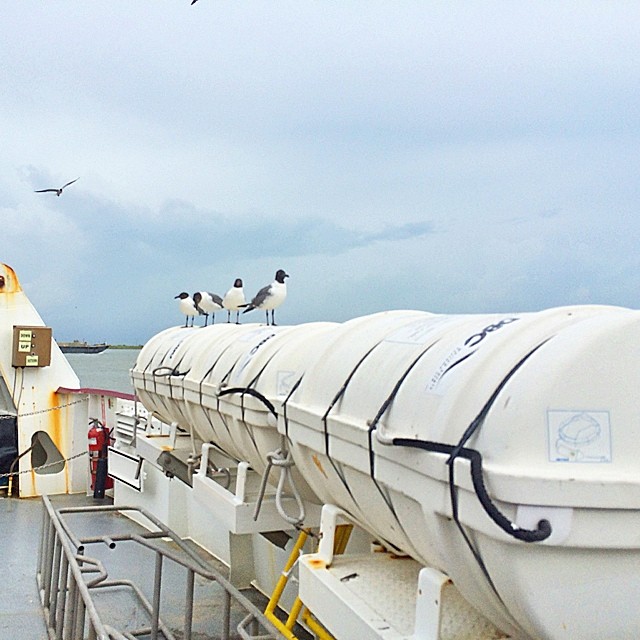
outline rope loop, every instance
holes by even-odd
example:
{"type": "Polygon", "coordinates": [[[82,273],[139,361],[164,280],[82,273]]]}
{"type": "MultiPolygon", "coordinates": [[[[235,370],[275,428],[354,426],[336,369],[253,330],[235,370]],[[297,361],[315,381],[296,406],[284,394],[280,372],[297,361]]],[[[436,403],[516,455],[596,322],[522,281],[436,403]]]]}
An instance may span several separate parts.
{"type": "Polygon", "coordinates": [[[254,515],[254,520],[257,520],[263,502],[269,475],[272,467],[280,468],[280,474],[276,488],[275,501],[276,507],[280,516],[287,522],[296,527],[300,525],[304,520],[306,514],[303,502],[291,475],[291,469],[295,464],[291,457],[290,452],[283,447],[267,454],[267,465],[263,475],[259,494],[254,515]],[[287,514],[282,504],[282,499],[286,482],[288,482],[292,493],[298,507],[298,515],[294,516],[287,514]]]}

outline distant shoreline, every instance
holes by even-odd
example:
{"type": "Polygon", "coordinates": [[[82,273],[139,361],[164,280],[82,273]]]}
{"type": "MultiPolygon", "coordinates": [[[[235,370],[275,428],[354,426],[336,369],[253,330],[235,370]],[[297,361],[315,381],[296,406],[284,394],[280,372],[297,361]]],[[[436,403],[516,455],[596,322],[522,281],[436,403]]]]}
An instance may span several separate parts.
{"type": "Polygon", "coordinates": [[[133,345],[120,344],[116,345],[109,345],[108,349],[126,349],[137,350],[141,349],[143,345],[133,345]]]}

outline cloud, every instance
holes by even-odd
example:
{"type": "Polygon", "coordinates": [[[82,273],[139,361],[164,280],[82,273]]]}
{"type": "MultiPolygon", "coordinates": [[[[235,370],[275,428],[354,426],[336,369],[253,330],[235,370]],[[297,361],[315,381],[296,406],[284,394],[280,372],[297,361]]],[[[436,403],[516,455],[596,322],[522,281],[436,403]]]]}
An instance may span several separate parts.
{"type": "Polygon", "coordinates": [[[364,235],[365,245],[371,242],[380,241],[388,241],[403,240],[422,237],[434,233],[434,224],[431,222],[413,222],[404,224],[388,227],[379,232],[364,235]]]}
{"type": "Polygon", "coordinates": [[[184,200],[174,199],[166,202],[157,210],[121,204],[84,193],[70,191],[63,194],[68,218],[77,226],[81,235],[98,239],[103,250],[91,261],[95,264],[110,264],[110,256],[127,254],[132,262],[141,247],[147,247],[171,264],[218,264],[245,257],[256,259],[267,257],[312,256],[335,255],[357,247],[367,246],[375,242],[400,240],[432,234],[435,226],[430,221],[390,224],[377,231],[370,232],[339,225],[326,218],[299,216],[293,219],[266,215],[234,215],[199,208],[184,200]]]}
{"type": "Polygon", "coordinates": [[[270,281],[277,267],[291,272],[290,294],[280,320],[340,319],[393,306],[454,313],[524,310],[588,301],[636,306],[640,283],[637,167],[640,163],[640,114],[635,93],[640,70],[639,7],[588,0],[580,12],[567,5],[435,4],[406,0],[393,4],[363,2],[288,4],[202,0],[194,11],[185,3],[168,0],[114,1],[86,4],[72,13],[55,3],[7,3],[0,26],[3,83],[12,90],[0,93],[3,145],[0,173],[0,260],[11,263],[46,319],[72,338],[137,342],[179,319],[172,297],[179,291],[205,287],[221,292],[239,275],[251,292],[270,281]],[[60,198],[32,191],[62,184],[81,176],[60,198]]]}
{"type": "MultiPolygon", "coordinates": [[[[248,287],[258,288],[271,280],[273,271],[295,259],[303,262],[302,272],[294,275],[300,285],[317,268],[311,265],[319,260],[328,261],[355,252],[373,250],[375,246],[427,237],[435,231],[430,221],[388,224],[374,232],[337,224],[328,219],[300,215],[293,219],[250,213],[240,216],[198,207],[184,200],[172,199],[155,209],[117,202],[104,197],[93,195],[78,183],[60,197],[34,198],[39,208],[28,217],[36,232],[25,238],[24,225],[17,223],[24,214],[17,210],[10,212],[13,223],[5,228],[5,239],[14,251],[2,257],[9,262],[14,254],[20,267],[28,257],[25,274],[34,297],[49,320],[59,326],[81,328],[83,336],[90,335],[92,324],[100,339],[142,323],[141,311],[155,307],[154,319],[176,317],[172,298],[180,290],[207,287],[223,292],[238,274],[247,278],[248,287]]],[[[31,167],[28,172],[30,181],[47,180],[46,172],[31,167]]],[[[351,267],[356,274],[360,267],[351,267]]]]}

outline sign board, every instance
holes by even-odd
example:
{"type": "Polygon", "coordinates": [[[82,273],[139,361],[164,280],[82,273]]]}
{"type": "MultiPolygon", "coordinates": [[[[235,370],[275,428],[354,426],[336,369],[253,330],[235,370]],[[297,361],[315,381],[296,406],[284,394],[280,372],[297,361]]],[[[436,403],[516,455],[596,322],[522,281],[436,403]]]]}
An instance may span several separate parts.
{"type": "Polygon", "coordinates": [[[51,357],[51,351],[52,331],[50,327],[36,326],[38,327],[20,326],[13,326],[13,340],[12,363],[12,367],[44,367],[50,365],[51,357]]]}

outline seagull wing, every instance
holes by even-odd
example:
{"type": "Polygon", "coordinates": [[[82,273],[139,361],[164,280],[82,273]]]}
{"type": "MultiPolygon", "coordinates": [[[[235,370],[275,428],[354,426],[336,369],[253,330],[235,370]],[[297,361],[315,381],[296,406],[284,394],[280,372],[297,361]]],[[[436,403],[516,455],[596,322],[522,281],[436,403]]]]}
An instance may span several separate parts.
{"type": "Polygon", "coordinates": [[[259,291],[253,299],[249,305],[255,308],[259,308],[271,294],[271,285],[268,285],[259,290],[259,291]]]}
{"type": "Polygon", "coordinates": [[[79,178],[79,177],[65,184],[61,189],[63,189],[77,181],[79,178]]]}
{"type": "Polygon", "coordinates": [[[56,192],[57,194],[58,189],[56,189],[50,188],[52,189],[35,190],[34,192],[38,193],[51,192],[56,192]]]}
{"type": "Polygon", "coordinates": [[[222,308],[223,304],[223,302],[222,298],[218,295],[214,293],[209,292],[209,296],[210,295],[213,302],[218,305],[222,308]]]}

